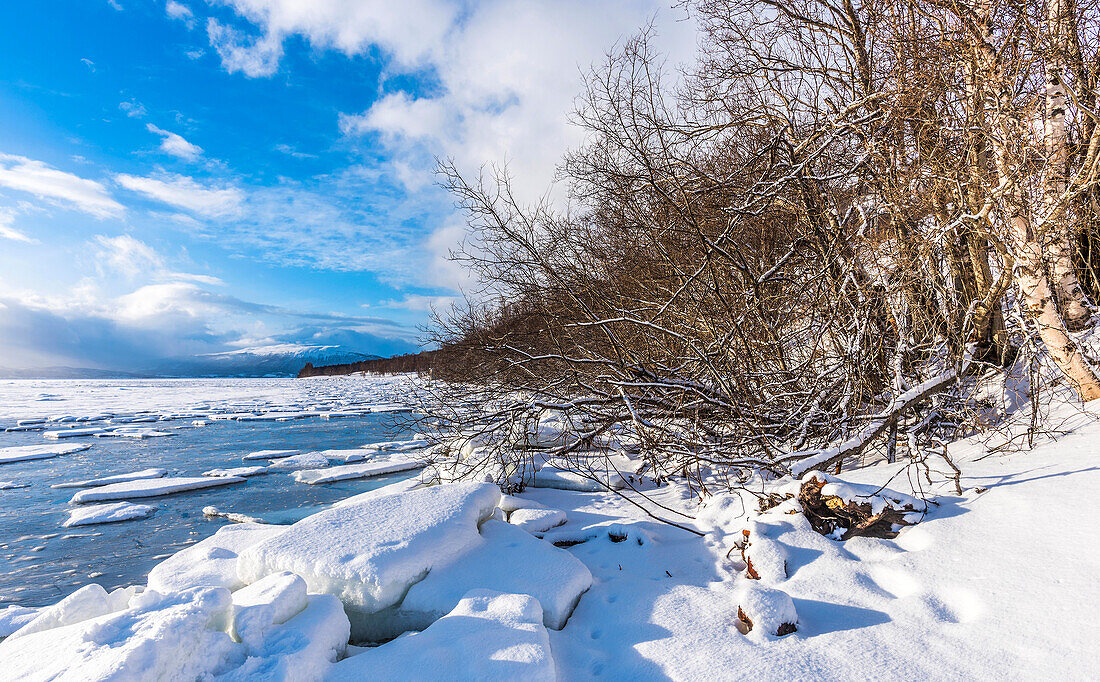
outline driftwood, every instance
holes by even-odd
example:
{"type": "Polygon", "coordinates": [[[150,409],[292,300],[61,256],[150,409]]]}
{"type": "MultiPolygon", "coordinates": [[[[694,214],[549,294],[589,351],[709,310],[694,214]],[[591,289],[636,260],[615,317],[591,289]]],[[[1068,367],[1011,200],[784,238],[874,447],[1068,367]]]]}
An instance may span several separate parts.
{"type": "Polygon", "coordinates": [[[839,539],[844,540],[858,536],[885,538],[896,538],[901,526],[915,525],[913,515],[920,511],[908,505],[887,505],[878,512],[874,514],[872,504],[830,495],[822,495],[822,490],[828,482],[820,477],[812,477],[804,481],[798,493],[798,500],[813,529],[822,534],[833,537],[839,532],[839,539]]]}

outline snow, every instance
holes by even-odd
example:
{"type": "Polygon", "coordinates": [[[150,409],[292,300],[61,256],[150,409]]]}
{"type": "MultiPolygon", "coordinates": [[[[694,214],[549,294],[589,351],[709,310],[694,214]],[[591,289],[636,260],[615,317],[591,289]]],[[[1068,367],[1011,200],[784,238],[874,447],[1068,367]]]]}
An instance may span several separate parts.
{"type": "Polygon", "coordinates": [[[72,488],[95,487],[136,480],[161,478],[167,474],[167,470],[160,468],[150,468],[135,472],[120,474],[104,477],[79,481],[56,484],[49,486],[52,488],[72,488]]]}
{"type": "Polygon", "coordinates": [[[123,437],[141,439],[172,436],[177,435],[171,432],[162,431],[154,428],[142,427],[121,427],[101,431],[94,434],[97,437],[123,437]]]}
{"type": "Polygon", "coordinates": [[[144,479],[111,484],[96,488],[81,491],[75,494],[69,502],[75,504],[107,500],[120,500],[159,496],[230,484],[242,483],[246,479],[239,477],[224,477],[220,478],[202,477],[168,477],[170,478],[144,479]]]}
{"type": "Polygon", "coordinates": [[[39,609],[26,607],[17,605],[10,605],[0,611],[0,638],[6,637],[24,626],[35,618],[39,609]]]}
{"type": "Polygon", "coordinates": [[[246,466],[244,467],[237,467],[221,469],[214,469],[203,472],[202,475],[209,477],[247,477],[269,473],[270,469],[266,466],[246,466]]]}
{"type": "Polygon", "coordinates": [[[151,515],[156,511],[156,507],[153,506],[124,502],[90,505],[70,510],[68,520],[61,524],[65,527],[119,522],[128,520],[145,518],[151,515]]]}
{"type": "Polygon", "coordinates": [[[69,445],[59,444],[55,445],[40,445],[5,447],[0,449],[0,464],[48,458],[75,453],[89,449],[91,445],[69,445]]]}
{"type": "Polygon", "coordinates": [[[248,460],[278,459],[300,454],[302,450],[288,449],[282,450],[262,450],[253,452],[246,455],[241,459],[248,460]]]}
{"type": "Polygon", "coordinates": [[[565,524],[568,520],[566,515],[562,510],[541,508],[520,508],[512,511],[508,516],[508,522],[532,534],[542,533],[555,527],[565,524]]]}
{"type": "Polygon", "coordinates": [[[236,640],[243,643],[251,652],[261,648],[267,630],[274,625],[281,624],[300,612],[307,606],[307,591],[305,581],[288,571],[270,575],[233,593],[234,617],[228,633],[236,640]]]}
{"type": "Polygon", "coordinates": [[[428,447],[429,443],[426,439],[415,438],[417,439],[378,442],[362,446],[362,449],[384,451],[404,451],[416,449],[422,449],[428,447]]]}
{"type": "Polygon", "coordinates": [[[108,593],[102,586],[93,583],[80,588],[54,605],[37,610],[35,617],[7,638],[6,643],[40,632],[80,622],[125,609],[130,599],[138,592],[136,587],[120,588],[108,593]]]}
{"type": "Polygon", "coordinates": [[[552,488],[590,492],[602,491],[608,489],[623,489],[627,484],[619,474],[612,472],[594,472],[589,476],[576,472],[547,464],[534,474],[533,487],[552,488]]]}
{"type": "Polygon", "coordinates": [[[420,633],[411,633],[379,647],[367,649],[334,665],[327,679],[332,681],[372,679],[391,680],[456,680],[553,682],[557,677],[548,634],[542,623],[541,609],[537,600],[527,595],[503,594],[487,590],[475,590],[466,595],[451,612],[420,633]]]}
{"type": "Polygon", "coordinates": [[[76,437],[91,436],[103,433],[107,430],[101,428],[75,428],[69,429],[50,431],[43,432],[43,437],[53,439],[59,439],[76,437]]]}
{"type": "Polygon", "coordinates": [[[274,625],[267,630],[262,644],[250,650],[248,657],[241,666],[217,678],[226,682],[232,681],[303,682],[323,679],[330,666],[344,654],[350,634],[350,625],[339,600],[330,595],[309,595],[306,607],[284,623],[274,625]]]}
{"type": "Polygon", "coordinates": [[[374,458],[365,463],[330,467],[325,469],[308,469],[295,472],[292,476],[299,482],[310,484],[320,484],[346,480],[374,477],[399,472],[420,469],[426,467],[425,463],[399,456],[387,458],[383,457],[374,458]]]}
{"type": "Polygon", "coordinates": [[[591,586],[592,576],[587,567],[568,552],[558,548],[502,521],[488,520],[482,524],[480,543],[448,564],[435,566],[426,578],[412,586],[392,617],[379,620],[378,627],[389,627],[391,632],[375,632],[370,639],[379,640],[395,636],[405,630],[421,630],[452,610],[468,591],[482,588],[505,593],[525,594],[535,597],[542,606],[544,624],[549,628],[562,629],[581,596],[591,586]]]}
{"type": "Polygon", "coordinates": [[[0,481],[0,490],[18,489],[27,488],[31,486],[31,484],[23,482],[17,481],[0,481]]]}
{"type": "Polygon", "coordinates": [[[301,454],[288,456],[275,461],[268,467],[272,470],[284,470],[288,471],[292,470],[325,467],[329,465],[329,461],[321,452],[312,452],[301,454]]]}
{"type": "Polygon", "coordinates": [[[499,490],[492,484],[466,483],[423,488],[392,495],[382,495],[356,504],[330,508],[296,523],[280,534],[260,542],[242,551],[238,561],[238,576],[248,583],[275,572],[290,571],[302,576],[312,592],[333,594],[342,600],[356,634],[359,619],[399,603],[409,587],[425,577],[433,568],[450,562],[479,543],[478,525],[491,515],[500,497],[499,490]]]}
{"type": "Polygon", "coordinates": [[[100,679],[125,680],[193,680],[208,676],[225,663],[237,645],[218,627],[227,620],[233,607],[229,590],[218,588],[194,590],[168,595],[148,591],[133,598],[129,609],[21,637],[10,637],[0,644],[0,657],[4,662],[4,673],[11,679],[40,680],[63,679],[95,680],[100,679]]]}
{"type": "Polygon", "coordinates": [[[149,574],[148,587],[162,593],[176,592],[195,587],[225,587],[233,591],[245,586],[246,582],[238,577],[237,562],[239,553],[255,544],[284,532],[288,527],[251,523],[242,523],[222,527],[213,535],[173,555],[154,567],[149,574]]]}

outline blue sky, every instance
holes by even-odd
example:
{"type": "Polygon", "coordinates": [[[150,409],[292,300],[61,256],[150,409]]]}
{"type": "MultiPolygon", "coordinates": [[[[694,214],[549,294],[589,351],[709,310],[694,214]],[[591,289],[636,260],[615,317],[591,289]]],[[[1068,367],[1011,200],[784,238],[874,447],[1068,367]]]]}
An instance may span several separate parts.
{"type": "Polygon", "coordinates": [[[671,56],[689,55],[694,36],[681,15],[651,0],[504,0],[473,3],[415,0],[400,3],[337,0],[7,0],[0,7],[0,167],[0,367],[63,365],[134,369],[158,359],[276,343],[341,344],[353,350],[386,354],[414,350],[430,305],[447,306],[463,285],[463,275],[444,257],[462,235],[462,223],[430,174],[436,157],[451,156],[466,170],[506,160],[530,198],[547,191],[559,154],[581,140],[567,120],[582,68],[655,16],[671,56]]]}

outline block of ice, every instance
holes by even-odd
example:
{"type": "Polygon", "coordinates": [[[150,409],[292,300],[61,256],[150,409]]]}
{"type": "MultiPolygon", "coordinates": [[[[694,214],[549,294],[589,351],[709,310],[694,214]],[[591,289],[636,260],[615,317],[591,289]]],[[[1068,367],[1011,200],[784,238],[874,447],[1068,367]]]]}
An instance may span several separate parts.
{"type": "Polygon", "coordinates": [[[49,486],[52,488],[70,488],[97,487],[117,483],[136,480],[161,478],[167,474],[167,470],[160,468],[148,468],[140,471],[103,477],[94,479],[56,484],[49,486]]]}
{"type": "Polygon", "coordinates": [[[273,625],[281,624],[303,610],[307,604],[307,589],[304,580],[288,571],[270,575],[233,593],[234,615],[229,632],[234,639],[243,643],[250,652],[258,651],[267,632],[273,625]]]}
{"type": "Polygon", "coordinates": [[[36,616],[25,625],[10,636],[7,641],[18,639],[32,634],[73,624],[125,609],[129,601],[137,592],[137,587],[120,588],[108,593],[102,586],[93,583],[80,588],[57,603],[38,610],[36,616]]]}
{"type": "Polygon", "coordinates": [[[320,469],[308,469],[295,472],[292,476],[299,482],[310,484],[328,483],[345,480],[366,478],[423,468],[426,463],[399,456],[373,458],[366,463],[351,464],[320,469]]]}
{"type": "Polygon", "coordinates": [[[167,595],[149,591],[132,599],[130,608],[77,623],[19,637],[9,637],[0,644],[0,657],[6,679],[31,680],[188,680],[205,679],[224,666],[239,646],[222,630],[233,609],[230,592],[219,588],[193,590],[167,595]]]}
{"type": "Polygon", "coordinates": [[[248,477],[271,472],[267,466],[246,466],[244,467],[222,468],[209,470],[202,473],[203,476],[212,477],[248,477]]]}
{"type": "Polygon", "coordinates": [[[149,588],[164,593],[178,591],[194,587],[225,587],[231,590],[241,589],[246,583],[238,578],[236,567],[238,554],[250,546],[285,531],[288,527],[253,523],[241,523],[222,527],[213,535],[167,558],[151,570],[148,580],[149,588]]]}
{"type": "Polygon", "coordinates": [[[75,494],[69,502],[75,504],[97,501],[152,497],[199,489],[245,482],[246,479],[241,477],[169,477],[171,478],[144,479],[113,484],[81,491],[75,494]]]}
{"type": "Polygon", "coordinates": [[[503,594],[485,590],[476,590],[467,594],[451,612],[420,633],[411,633],[378,647],[367,649],[334,665],[326,678],[331,681],[372,679],[389,680],[454,680],[505,681],[518,680],[551,682],[557,678],[547,630],[543,627],[541,609],[537,600],[527,595],[503,594]]]}
{"type": "Polygon", "coordinates": [[[66,527],[111,523],[148,517],[156,511],[156,507],[147,505],[124,502],[116,502],[83,506],[69,511],[69,517],[62,525],[66,527]]]}
{"type": "Polygon", "coordinates": [[[446,564],[482,542],[477,526],[492,515],[501,494],[493,483],[462,483],[424,488],[368,499],[357,504],[334,507],[297,522],[278,535],[258,543],[241,552],[237,565],[239,578],[247,584],[275,572],[290,571],[304,577],[311,592],[334,594],[344,603],[355,633],[359,617],[397,604],[412,585],[425,577],[434,567],[446,564]]]}
{"type": "Polygon", "coordinates": [[[592,576],[588,568],[570,553],[502,521],[488,520],[481,525],[481,541],[474,547],[447,564],[437,565],[423,580],[413,585],[398,608],[380,613],[377,617],[365,619],[364,628],[374,626],[367,638],[377,641],[388,639],[408,630],[422,630],[452,610],[467,592],[477,589],[486,589],[498,592],[531,595],[542,605],[543,623],[552,629],[562,629],[583,593],[591,586],[592,576]]]}
{"type": "Polygon", "coordinates": [[[300,454],[302,450],[288,449],[282,450],[265,450],[257,451],[244,455],[242,459],[249,460],[278,459],[300,454]]]}
{"type": "Polygon", "coordinates": [[[75,428],[71,429],[67,429],[51,431],[47,431],[43,433],[44,438],[57,439],[90,436],[105,432],[104,428],[75,428]]]}
{"type": "Polygon", "coordinates": [[[61,444],[49,445],[42,445],[20,446],[0,448],[0,464],[48,458],[74,453],[89,449],[91,446],[86,444],[78,445],[61,444]]]}
{"type": "Polygon", "coordinates": [[[309,452],[279,459],[271,464],[270,468],[274,470],[286,470],[309,469],[329,466],[329,460],[321,452],[309,452]]]}

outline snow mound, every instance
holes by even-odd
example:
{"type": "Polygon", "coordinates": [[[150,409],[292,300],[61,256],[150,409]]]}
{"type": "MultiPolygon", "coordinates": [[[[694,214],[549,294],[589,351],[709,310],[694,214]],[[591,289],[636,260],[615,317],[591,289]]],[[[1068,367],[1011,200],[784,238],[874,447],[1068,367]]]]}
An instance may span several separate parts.
{"type": "Polygon", "coordinates": [[[73,496],[70,502],[76,504],[87,502],[110,500],[120,500],[168,495],[175,493],[245,482],[244,478],[236,477],[212,478],[208,477],[179,477],[173,478],[146,479],[116,483],[96,488],[80,491],[73,496]]]}
{"type": "Polygon", "coordinates": [[[251,651],[256,651],[261,646],[267,630],[274,625],[281,624],[303,610],[307,604],[307,589],[304,580],[289,572],[274,573],[233,593],[234,616],[229,632],[235,641],[240,641],[251,651]]]}
{"type": "Polygon", "coordinates": [[[424,578],[434,567],[448,563],[479,543],[478,525],[492,515],[501,494],[494,484],[466,483],[431,487],[375,497],[356,504],[331,508],[295,523],[279,535],[263,540],[240,553],[237,566],[239,578],[246,584],[278,571],[291,571],[303,577],[312,592],[333,594],[341,599],[350,616],[354,634],[358,629],[358,619],[399,603],[410,586],[424,578]]]}
{"type": "Polygon", "coordinates": [[[74,453],[89,449],[91,445],[69,445],[58,444],[54,445],[39,445],[8,447],[0,448],[0,464],[48,458],[74,453]]]}
{"type": "Polygon", "coordinates": [[[530,533],[541,533],[566,523],[568,519],[565,512],[556,509],[538,508],[522,508],[513,510],[508,516],[508,522],[530,533]]]}
{"type": "Polygon", "coordinates": [[[301,450],[287,449],[282,450],[266,450],[256,451],[246,455],[241,459],[248,460],[277,459],[291,456],[301,454],[301,450]]]}
{"type": "Polygon", "coordinates": [[[89,584],[79,589],[55,604],[37,610],[36,616],[21,628],[9,636],[5,642],[12,641],[36,633],[77,623],[125,609],[129,601],[137,592],[137,587],[119,588],[109,593],[99,584],[89,584]]]}
{"type": "Polygon", "coordinates": [[[262,644],[251,650],[242,665],[215,679],[222,681],[310,682],[323,679],[330,666],[344,654],[350,634],[349,622],[338,599],[331,595],[309,595],[307,604],[302,611],[285,622],[270,627],[262,644]]]}
{"type": "Polygon", "coordinates": [[[736,598],[738,605],[738,618],[748,630],[749,634],[762,639],[769,639],[795,632],[797,628],[798,617],[791,597],[781,590],[764,586],[754,581],[746,581],[737,589],[736,598]]]}
{"type": "Polygon", "coordinates": [[[751,579],[761,579],[769,583],[779,582],[787,578],[788,551],[780,542],[766,536],[766,525],[759,523],[751,523],[751,530],[746,531],[744,548],[742,555],[746,562],[746,571],[751,579]]]}
{"type": "Polygon", "coordinates": [[[0,658],[4,663],[4,674],[10,679],[52,680],[57,679],[90,680],[193,680],[207,677],[226,662],[236,645],[221,628],[233,609],[230,592],[224,589],[202,589],[167,595],[149,591],[132,599],[131,608],[77,623],[4,640],[0,645],[0,658]]]}
{"type": "Polygon", "coordinates": [[[167,474],[167,470],[159,468],[151,468],[135,472],[79,481],[56,484],[49,486],[52,488],[72,488],[95,487],[136,480],[161,478],[167,474]]]}
{"type": "Polygon", "coordinates": [[[424,468],[426,463],[399,456],[387,458],[374,458],[367,462],[359,464],[351,464],[321,469],[307,469],[294,472],[293,476],[296,481],[312,485],[340,481],[373,477],[424,468]]]}
{"type": "Polygon", "coordinates": [[[247,466],[243,467],[236,467],[223,469],[221,468],[209,470],[202,473],[203,476],[210,477],[247,477],[269,473],[270,469],[266,466],[247,466]]]}
{"type": "Polygon", "coordinates": [[[117,502],[115,503],[98,504],[78,508],[69,511],[69,517],[62,525],[66,527],[112,523],[148,517],[156,511],[156,507],[152,506],[125,502],[117,502]]]}
{"type": "Polygon", "coordinates": [[[284,458],[281,458],[269,465],[269,468],[273,470],[284,470],[311,469],[325,467],[329,466],[329,460],[321,452],[310,452],[301,454],[288,456],[284,458]]]}
{"type": "Polygon", "coordinates": [[[7,637],[33,620],[37,616],[39,609],[26,607],[17,605],[10,605],[0,611],[0,638],[7,637]]]}
{"type": "Polygon", "coordinates": [[[527,595],[503,594],[487,590],[475,590],[465,595],[451,612],[420,633],[411,633],[381,646],[365,650],[334,665],[326,679],[334,681],[371,679],[394,680],[442,680],[447,679],[478,680],[482,682],[519,680],[554,682],[556,674],[548,633],[542,623],[541,607],[536,599],[527,595]]]}
{"type": "Polygon", "coordinates": [[[411,629],[422,630],[455,608],[465,594],[476,589],[488,589],[499,592],[531,595],[542,605],[543,621],[547,627],[560,630],[565,624],[583,593],[591,586],[592,576],[587,567],[571,554],[504,522],[490,519],[482,524],[480,543],[448,564],[435,566],[426,578],[412,586],[391,619],[388,614],[376,622],[381,631],[372,633],[371,640],[384,640],[411,629]]]}
{"type": "Polygon", "coordinates": [[[238,554],[253,545],[286,531],[287,527],[252,523],[242,523],[222,527],[213,535],[169,557],[152,569],[148,579],[148,588],[163,593],[179,591],[195,587],[225,587],[231,590],[241,589],[246,583],[238,578],[236,569],[238,554]]]}

